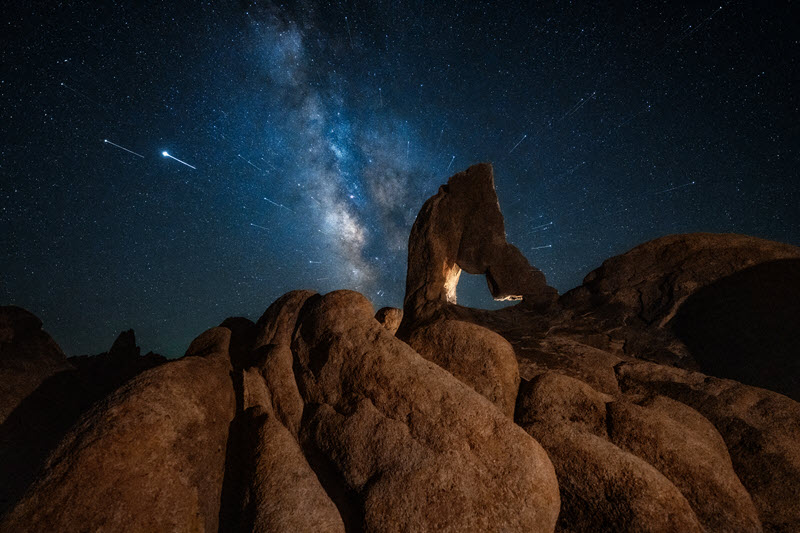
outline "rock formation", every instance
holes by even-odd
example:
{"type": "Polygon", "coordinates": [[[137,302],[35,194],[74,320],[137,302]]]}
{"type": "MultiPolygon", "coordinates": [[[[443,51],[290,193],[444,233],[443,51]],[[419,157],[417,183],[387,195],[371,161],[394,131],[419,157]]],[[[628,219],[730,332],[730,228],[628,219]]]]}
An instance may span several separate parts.
{"type": "MultiPolygon", "coordinates": [[[[293,291],[274,301],[256,322],[236,316],[198,336],[184,357],[120,380],[102,398],[55,436],[44,465],[32,462],[20,488],[6,493],[6,513],[0,507],[0,531],[165,530],[220,531],[781,531],[800,531],[800,404],[780,392],[797,397],[798,264],[800,248],[743,236],[700,234],[663,237],[609,260],[561,298],[506,238],[489,164],[454,175],[423,207],[410,235],[407,291],[403,309],[383,308],[377,313],[360,293],[293,291]],[[485,276],[495,298],[522,298],[516,306],[493,311],[464,308],[454,301],[460,269],[485,276]]],[[[8,433],[7,427],[21,427],[21,414],[45,410],[42,398],[70,400],[80,368],[142,360],[132,332],[125,332],[103,358],[67,360],[33,315],[17,308],[1,308],[0,323],[2,394],[10,401],[0,450],[21,450],[36,432],[8,433]]]]}
{"type": "Polygon", "coordinates": [[[751,384],[775,388],[800,400],[800,384],[796,381],[800,368],[795,328],[800,326],[800,251],[797,247],[742,235],[698,233],[663,237],[638,246],[626,253],[608,260],[585,277],[584,284],[561,297],[561,304],[569,311],[567,328],[582,328],[596,337],[589,343],[597,343],[599,331],[608,337],[598,347],[617,353],[628,353],[637,357],[694,370],[729,373],[726,377],[756,381],[751,384]],[[706,327],[695,327],[700,320],[706,327]]]}
{"type": "Polygon", "coordinates": [[[402,320],[403,314],[402,309],[387,307],[379,309],[374,318],[385,327],[388,331],[394,335],[397,331],[402,320]]]}
{"type": "Polygon", "coordinates": [[[474,324],[455,320],[441,320],[431,324],[415,329],[408,340],[408,344],[422,356],[446,370],[491,401],[504,413],[513,418],[516,400],[520,379],[517,360],[513,348],[504,338],[490,330],[474,324]]]}
{"type": "Polygon", "coordinates": [[[0,312],[0,407],[3,417],[0,423],[0,500],[0,515],[17,501],[63,436],[85,411],[95,402],[105,397],[134,376],[165,361],[164,357],[151,353],[141,356],[132,330],[122,333],[109,351],[95,356],[66,357],[58,346],[41,328],[40,320],[26,311],[15,307],[2,307],[0,312]]]}
{"type": "Polygon", "coordinates": [[[3,531],[137,530],[142,531],[194,530],[213,531],[217,526],[228,427],[235,408],[232,388],[230,384],[229,329],[213,328],[196,339],[189,348],[186,357],[143,373],[98,404],[74,426],[48,460],[43,474],[2,523],[3,531]]]}
{"type": "Polygon", "coordinates": [[[41,385],[44,380],[57,373],[71,368],[64,354],[52,338],[42,330],[42,322],[30,312],[15,306],[2,306],[0,310],[0,352],[2,359],[0,366],[0,424],[2,424],[18,405],[41,385]]]}
{"type": "Polygon", "coordinates": [[[530,264],[518,249],[506,241],[504,222],[495,190],[493,171],[490,164],[478,164],[451,177],[446,185],[440,187],[438,193],[425,202],[414,223],[409,240],[409,255],[402,323],[400,327],[400,337],[406,337],[410,329],[433,317],[449,304],[456,304],[456,288],[462,270],[472,274],[485,275],[491,295],[498,300],[527,300],[534,303],[550,303],[556,295],[556,291],[546,285],[544,275],[530,264]]]}

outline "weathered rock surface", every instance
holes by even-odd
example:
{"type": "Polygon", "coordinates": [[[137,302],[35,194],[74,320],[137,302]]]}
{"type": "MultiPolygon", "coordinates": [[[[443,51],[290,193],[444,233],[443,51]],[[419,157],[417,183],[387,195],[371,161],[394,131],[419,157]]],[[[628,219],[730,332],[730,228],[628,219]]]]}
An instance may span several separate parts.
{"type": "Polygon", "coordinates": [[[651,465],[608,441],[606,429],[606,401],[611,399],[577,380],[553,372],[538,377],[521,391],[517,414],[518,422],[545,447],[555,467],[558,476],[562,505],[558,529],[562,531],[635,531],[642,528],[651,531],[703,531],[699,521],[683,495],[674,485],[651,465]]]}
{"type": "Polygon", "coordinates": [[[517,350],[521,375],[526,379],[530,380],[535,376],[552,369],[584,381],[599,391],[609,394],[619,394],[619,389],[614,369],[615,365],[630,357],[615,355],[577,341],[566,336],[554,335],[549,335],[539,340],[518,343],[517,350]]]}
{"type": "Polygon", "coordinates": [[[269,403],[277,417],[286,428],[296,437],[299,433],[304,407],[303,399],[297,387],[293,371],[293,355],[288,345],[270,345],[263,346],[256,350],[252,356],[254,370],[258,371],[265,384],[268,395],[269,403]]]}
{"type": "Polygon", "coordinates": [[[408,340],[408,344],[424,358],[437,364],[487,398],[509,417],[513,418],[520,378],[517,361],[513,348],[502,336],[478,325],[455,320],[440,320],[429,325],[415,329],[408,340]]]}
{"type": "Polygon", "coordinates": [[[290,345],[298,314],[309,299],[318,298],[318,294],[312,291],[302,290],[295,290],[284,295],[270,305],[256,323],[256,336],[253,345],[253,349],[269,344],[281,344],[290,345]]]}
{"type": "Polygon", "coordinates": [[[165,361],[164,357],[151,353],[141,356],[132,330],[121,333],[110,351],[94,356],[65,357],[58,346],[41,328],[41,322],[28,312],[17,308],[3,308],[2,317],[4,342],[0,351],[0,387],[3,397],[0,401],[2,408],[11,409],[0,424],[0,503],[0,515],[17,502],[44,464],[47,457],[78,418],[96,402],[136,375],[165,361]],[[24,396],[23,400],[15,403],[14,398],[24,396]]]}
{"type": "Polygon", "coordinates": [[[461,531],[467,529],[487,531],[511,530],[552,531],[558,512],[558,490],[552,466],[540,446],[484,398],[387,332],[373,317],[372,305],[356,292],[340,291],[331,293],[312,304],[301,318],[292,346],[296,359],[300,388],[307,405],[317,405],[303,431],[306,446],[315,449],[330,473],[327,484],[360,508],[362,524],[354,524],[343,511],[346,526],[361,526],[370,531],[394,531],[411,525],[418,530],[461,531]]]}
{"type": "Polygon", "coordinates": [[[681,404],[659,397],[645,401],[641,406],[627,401],[615,401],[606,405],[610,441],[620,448],[646,461],[673,483],[690,504],[701,524],[709,531],[761,531],[761,524],[751,499],[735,473],[727,450],[713,426],[698,413],[681,404]],[[648,408],[651,401],[659,401],[660,410],[648,408]]]}
{"type": "Polygon", "coordinates": [[[307,462],[295,438],[267,408],[255,405],[244,412],[245,449],[248,453],[245,467],[247,488],[241,501],[240,522],[240,531],[266,532],[283,531],[318,533],[345,532],[344,525],[336,507],[327,495],[315,474],[307,462]]]}
{"type": "Polygon", "coordinates": [[[606,335],[606,342],[596,346],[603,349],[616,349],[635,357],[694,370],[718,372],[800,398],[800,346],[793,331],[800,325],[800,248],[789,245],[741,235],[697,233],[662,237],[640,245],[625,253],[605,261],[601,267],[588,274],[581,286],[563,295],[559,302],[570,312],[564,326],[569,329],[606,335]],[[704,329],[694,326],[699,319],[705,322],[704,329]],[[778,367],[789,372],[774,371],[778,367]]]}
{"type": "Polygon", "coordinates": [[[601,267],[589,273],[581,286],[561,297],[572,306],[591,306],[594,313],[618,324],[634,322],[664,326],[669,322],[685,299],[697,290],[734,273],[759,264],[777,260],[800,258],[800,249],[794,246],[742,235],[727,234],[697,233],[667,236],[644,243],[623,254],[606,260],[601,267]]]}
{"type": "Polygon", "coordinates": [[[375,316],[376,320],[384,326],[390,333],[395,334],[399,328],[403,315],[402,309],[387,307],[379,309],[375,316]]]}
{"type": "Polygon", "coordinates": [[[714,378],[698,373],[646,362],[632,362],[619,365],[617,371],[622,389],[629,393],[659,394],[691,406],[711,422],[723,437],[738,476],[750,495],[766,528],[775,531],[797,531],[800,526],[800,465],[800,404],[777,393],[740,384],[733,381],[714,378]]]}
{"type": "Polygon", "coordinates": [[[44,474],[0,524],[1,531],[215,531],[217,526],[228,425],[233,417],[234,401],[228,353],[229,330],[215,327],[194,340],[185,358],[147,371],[128,383],[90,411],[67,435],[50,458],[44,474]]]}

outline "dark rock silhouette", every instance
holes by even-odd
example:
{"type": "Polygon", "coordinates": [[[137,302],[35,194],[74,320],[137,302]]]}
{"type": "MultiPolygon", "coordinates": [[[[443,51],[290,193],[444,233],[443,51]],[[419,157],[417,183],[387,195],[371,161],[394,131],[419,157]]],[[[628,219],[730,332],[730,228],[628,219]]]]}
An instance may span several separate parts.
{"type": "Polygon", "coordinates": [[[35,315],[21,308],[13,306],[2,306],[0,310],[0,352],[2,356],[0,363],[0,424],[4,421],[23,400],[36,390],[45,379],[59,372],[72,368],[62,351],[51,337],[41,329],[42,323],[35,315]]]}
{"type": "Polygon", "coordinates": [[[0,484],[0,514],[15,503],[43,465],[46,458],[80,416],[95,402],[105,397],[133,377],[148,369],[163,363],[167,359],[151,352],[141,357],[132,329],[120,334],[110,350],[96,356],[82,356],[66,358],[54,341],[41,330],[41,322],[28,312],[17,308],[2,308],[0,322],[6,342],[0,350],[0,370],[3,407],[13,407],[0,424],[0,479],[7,480],[0,484]],[[24,395],[24,399],[15,404],[13,399],[24,395]],[[28,391],[35,382],[36,388],[28,391]]]}
{"type": "Polygon", "coordinates": [[[230,375],[229,341],[231,332],[225,328],[213,328],[196,339],[189,348],[186,357],[143,373],[97,405],[72,428],[48,460],[44,473],[2,522],[3,531],[137,530],[142,531],[193,530],[216,531],[225,457],[225,442],[235,407],[230,375]],[[80,504],[74,504],[75,495],[80,495],[80,504]]]}
{"type": "Polygon", "coordinates": [[[198,336],[182,359],[164,363],[156,356],[140,356],[132,331],[124,332],[106,355],[66,359],[32,314],[17,308],[0,308],[1,392],[12,404],[1,427],[0,474],[17,481],[5,489],[0,531],[143,530],[264,531],[467,531],[800,531],[800,404],[786,395],[797,397],[800,248],[740,235],[689,234],[656,239],[609,260],[561,298],[506,238],[490,165],[482,163],[454,176],[423,206],[410,237],[405,309],[383,308],[377,313],[360,293],[293,291],[274,301],[257,321],[234,317],[198,336]],[[518,305],[491,312],[457,305],[456,287],[460,270],[485,275],[493,297],[522,299],[518,305]]]}
{"type": "Polygon", "coordinates": [[[135,331],[132,329],[121,332],[108,351],[94,356],[76,356],[67,358],[80,375],[88,396],[93,401],[106,396],[133,377],[148,369],[155,367],[165,362],[166,358],[158,354],[151,352],[141,355],[141,348],[136,344],[135,331]]]}
{"type": "Polygon", "coordinates": [[[130,329],[122,332],[115,341],[109,351],[109,356],[118,358],[123,357],[138,357],[140,354],[140,349],[136,344],[134,330],[130,329]]]}

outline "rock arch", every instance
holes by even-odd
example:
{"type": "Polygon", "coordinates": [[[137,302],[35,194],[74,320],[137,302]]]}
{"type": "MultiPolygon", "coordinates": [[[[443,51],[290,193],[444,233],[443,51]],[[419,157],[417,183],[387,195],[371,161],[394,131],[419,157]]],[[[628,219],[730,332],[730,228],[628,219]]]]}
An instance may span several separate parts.
{"type": "Polygon", "coordinates": [[[440,309],[456,303],[456,289],[462,270],[472,274],[485,274],[491,296],[497,300],[524,300],[534,303],[553,302],[558,293],[547,285],[543,273],[531,265],[521,252],[506,240],[504,222],[495,189],[492,164],[480,163],[452,176],[421,208],[410,235],[403,323],[400,328],[401,333],[435,316],[440,309]]]}

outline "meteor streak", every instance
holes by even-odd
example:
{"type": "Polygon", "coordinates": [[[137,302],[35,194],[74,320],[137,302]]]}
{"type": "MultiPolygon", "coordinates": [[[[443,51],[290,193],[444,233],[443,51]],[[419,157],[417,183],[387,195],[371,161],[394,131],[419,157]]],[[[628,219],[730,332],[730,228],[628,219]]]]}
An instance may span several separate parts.
{"type": "Polygon", "coordinates": [[[277,203],[273,201],[266,197],[263,197],[264,200],[277,207],[285,209],[295,214],[295,212],[282,204],[277,203]]]}
{"type": "Polygon", "coordinates": [[[536,250],[548,248],[552,248],[552,244],[548,244],[548,245],[539,246],[531,248],[532,250],[536,250]]]}
{"type": "Polygon", "coordinates": [[[524,134],[524,135],[514,146],[509,152],[509,154],[513,152],[525,139],[527,136],[527,134],[524,134]]]}
{"type": "Polygon", "coordinates": [[[77,90],[62,82],[61,83],[60,85],[74,93],[80,96],[101,107],[103,107],[100,103],[81,92],[77,90]]]}
{"type": "Polygon", "coordinates": [[[170,158],[186,166],[196,170],[196,167],[193,166],[171,155],[166,151],[163,151],[162,154],[165,158],[166,157],[170,158]]]}
{"type": "Polygon", "coordinates": [[[585,98],[581,98],[581,99],[568,113],[563,116],[561,120],[563,120],[577,112],[580,108],[584,106],[589,100],[593,99],[597,95],[595,90],[592,94],[585,98]]]}
{"type": "Polygon", "coordinates": [[[141,158],[144,158],[144,156],[126,148],[110,141],[106,139],[104,139],[104,143],[109,144],[134,155],[141,158]]]}
{"type": "Polygon", "coordinates": [[[351,33],[347,16],[344,16],[347,28],[349,38],[351,49],[353,48],[352,36],[351,33]]]}
{"type": "Polygon", "coordinates": [[[455,155],[453,155],[451,160],[446,170],[446,173],[450,169],[455,159],[455,155]]]}
{"type": "Polygon", "coordinates": [[[660,194],[673,191],[679,189],[687,187],[695,184],[697,182],[694,181],[687,183],[670,188],[660,191],[651,194],[660,194]]]}
{"type": "Polygon", "coordinates": [[[248,160],[243,157],[239,154],[237,154],[237,158],[238,157],[244,161],[249,165],[258,170],[263,172],[263,170],[258,167],[248,160]]]}
{"type": "Polygon", "coordinates": [[[269,231],[269,228],[263,226],[257,225],[259,224],[250,223],[251,226],[265,230],[269,231]]]}
{"type": "Polygon", "coordinates": [[[554,224],[554,220],[549,222],[529,229],[532,231],[548,228],[554,224]]]}

